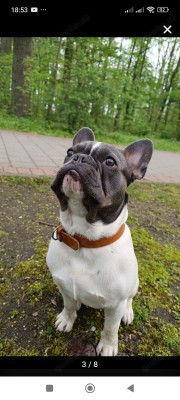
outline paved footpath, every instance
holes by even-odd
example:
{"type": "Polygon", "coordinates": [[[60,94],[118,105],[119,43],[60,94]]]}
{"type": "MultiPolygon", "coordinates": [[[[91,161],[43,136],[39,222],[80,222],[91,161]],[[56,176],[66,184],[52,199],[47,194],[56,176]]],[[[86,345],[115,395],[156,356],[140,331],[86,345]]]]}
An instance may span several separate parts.
{"type": "MultiPolygon", "coordinates": [[[[71,139],[34,134],[12,131],[0,130],[0,175],[38,176],[45,176],[54,177],[56,173],[62,164],[67,150],[72,145],[72,141],[71,139]]],[[[144,181],[175,183],[180,183],[180,153],[167,152],[161,151],[154,151],[147,173],[145,177],[144,181]]]]}

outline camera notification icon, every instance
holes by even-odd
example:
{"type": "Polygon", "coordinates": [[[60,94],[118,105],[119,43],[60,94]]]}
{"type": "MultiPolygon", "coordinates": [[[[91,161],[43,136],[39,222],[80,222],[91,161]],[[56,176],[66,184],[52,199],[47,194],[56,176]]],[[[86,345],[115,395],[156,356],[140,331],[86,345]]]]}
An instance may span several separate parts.
{"type": "Polygon", "coordinates": [[[38,7],[31,7],[31,12],[38,12],[38,7]]]}

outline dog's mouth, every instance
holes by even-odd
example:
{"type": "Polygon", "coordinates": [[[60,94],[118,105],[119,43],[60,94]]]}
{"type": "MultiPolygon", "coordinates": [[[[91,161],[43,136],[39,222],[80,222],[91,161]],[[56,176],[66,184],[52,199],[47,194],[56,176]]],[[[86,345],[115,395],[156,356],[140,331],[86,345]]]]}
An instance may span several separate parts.
{"type": "Polygon", "coordinates": [[[101,179],[99,171],[96,171],[91,165],[84,163],[77,165],[74,163],[67,163],[59,170],[55,179],[51,186],[52,189],[56,194],[59,199],[63,194],[67,197],[76,198],[91,197],[89,198],[93,199],[101,205],[104,200],[104,192],[103,192],[101,179]]]}
{"type": "Polygon", "coordinates": [[[69,170],[66,174],[65,176],[69,175],[75,182],[82,180],[81,179],[79,174],[76,170],[72,169],[73,170],[69,170]]]}
{"type": "Polygon", "coordinates": [[[65,175],[63,179],[62,186],[63,192],[64,192],[66,196],[71,197],[69,196],[74,195],[82,197],[83,193],[83,189],[81,181],[81,178],[78,172],[73,169],[71,170],[69,170],[65,175]]]}

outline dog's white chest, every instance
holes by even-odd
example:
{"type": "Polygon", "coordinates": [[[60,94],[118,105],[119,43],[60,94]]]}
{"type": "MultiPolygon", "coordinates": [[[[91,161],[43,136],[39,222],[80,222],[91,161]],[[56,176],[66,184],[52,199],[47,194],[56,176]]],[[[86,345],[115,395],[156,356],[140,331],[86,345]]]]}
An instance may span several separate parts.
{"type": "Polygon", "coordinates": [[[106,300],[102,285],[101,283],[100,270],[97,265],[93,265],[92,269],[93,260],[89,260],[83,255],[84,249],[79,255],[73,250],[68,248],[65,244],[57,242],[51,242],[47,258],[47,263],[50,270],[52,274],[54,280],[57,285],[62,293],[67,295],[84,304],[90,306],[94,308],[100,308],[105,306],[106,300]]]}
{"type": "Polygon", "coordinates": [[[47,257],[47,263],[55,282],[59,288],[62,294],[67,295],[84,304],[91,307],[96,308],[112,307],[116,305],[120,298],[126,297],[132,289],[137,278],[137,264],[131,241],[128,247],[128,252],[122,244],[126,240],[125,236],[119,240],[116,244],[102,248],[94,249],[82,249],[76,252],[63,243],[57,241],[51,240],[47,257]]]}

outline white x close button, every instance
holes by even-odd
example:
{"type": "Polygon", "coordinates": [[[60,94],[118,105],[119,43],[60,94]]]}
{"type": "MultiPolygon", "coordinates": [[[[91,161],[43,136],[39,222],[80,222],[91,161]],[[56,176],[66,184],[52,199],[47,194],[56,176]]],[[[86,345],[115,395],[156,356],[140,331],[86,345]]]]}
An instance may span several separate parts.
{"type": "Polygon", "coordinates": [[[172,34],[171,30],[169,30],[173,27],[172,26],[171,24],[169,27],[167,27],[164,25],[163,24],[164,29],[165,29],[163,33],[166,34],[164,33],[168,33],[172,34]]]}

